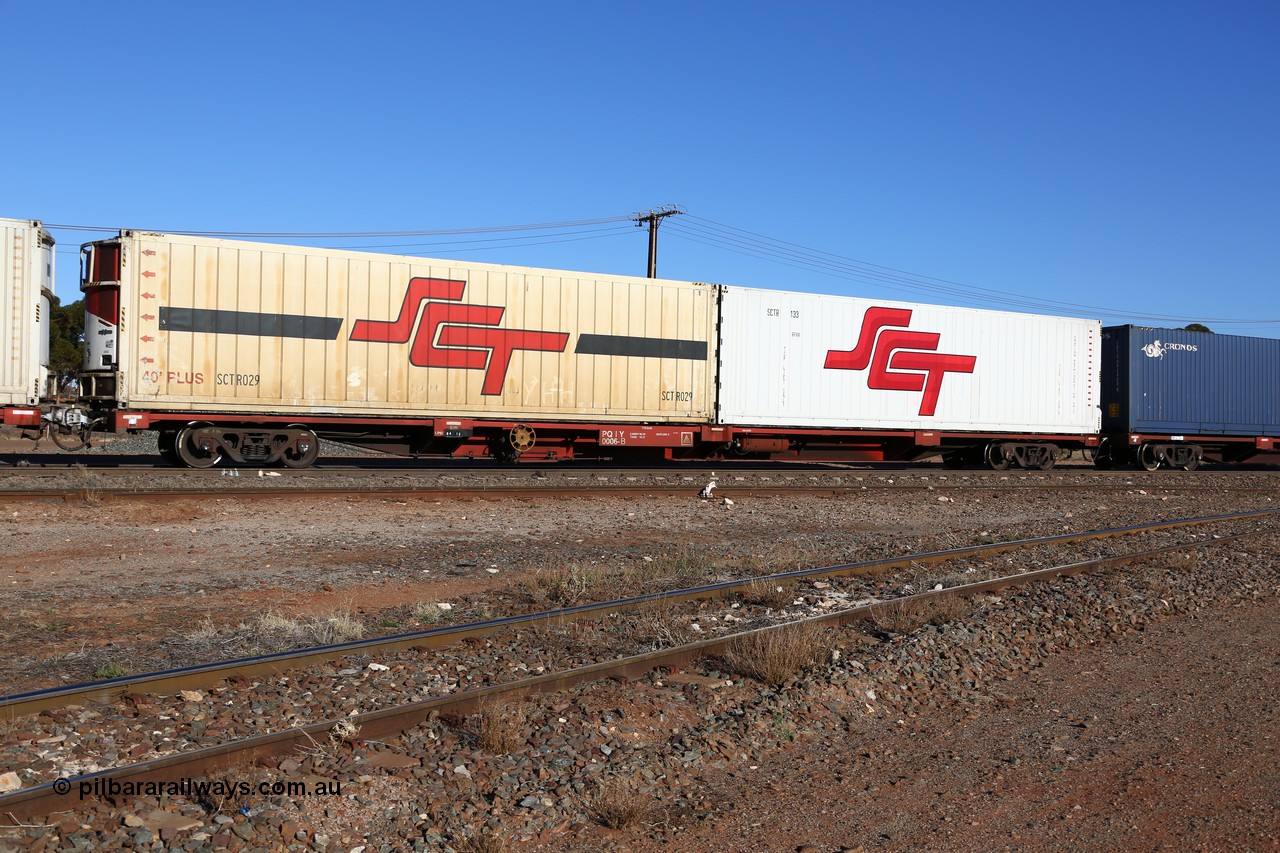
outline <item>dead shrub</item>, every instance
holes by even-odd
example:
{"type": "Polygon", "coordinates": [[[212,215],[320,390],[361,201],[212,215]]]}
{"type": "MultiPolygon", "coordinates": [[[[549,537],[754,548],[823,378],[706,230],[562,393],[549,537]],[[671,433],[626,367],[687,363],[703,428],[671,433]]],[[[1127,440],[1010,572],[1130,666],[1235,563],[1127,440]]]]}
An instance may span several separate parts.
{"type": "Polygon", "coordinates": [[[732,671],[776,687],[780,686],[827,654],[829,649],[822,629],[811,623],[797,623],[746,635],[731,641],[722,657],[726,666],[732,671]]]}
{"type": "Polygon", "coordinates": [[[192,786],[196,801],[211,818],[221,815],[231,816],[240,811],[244,805],[243,798],[243,790],[256,791],[262,774],[258,767],[243,764],[228,768],[208,777],[205,784],[192,786]]]}
{"type": "Polygon", "coordinates": [[[329,733],[329,741],[332,747],[337,747],[344,743],[354,741],[359,734],[360,730],[360,726],[347,719],[340,719],[332,728],[329,733]]]}
{"type": "Polygon", "coordinates": [[[596,822],[605,827],[616,830],[638,826],[649,821],[653,810],[653,804],[651,800],[641,797],[618,779],[611,779],[602,783],[588,806],[588,811],[596,822]]]}
{"type": "Polygon", "coordinates": [[[527,736],[525,730],[528,717],[528,710],[524,700],[520,699],[513,702],[503,703],[492,701],[481,701],[474,725],[474,733],[480,746],[486,751],[496,755],[509,755],[524,745],[527,736]]]}
{"type": "Polygon", "coordinates": [[[695,640],[695,633],[691,627],[693,617],[681,614],[679,605],[667,599],[656,599],[645,604],[633,614],[628,614],[618,621],[616,628],[620,636],[638,646],[655,650],[683,645],[695,640]]]}

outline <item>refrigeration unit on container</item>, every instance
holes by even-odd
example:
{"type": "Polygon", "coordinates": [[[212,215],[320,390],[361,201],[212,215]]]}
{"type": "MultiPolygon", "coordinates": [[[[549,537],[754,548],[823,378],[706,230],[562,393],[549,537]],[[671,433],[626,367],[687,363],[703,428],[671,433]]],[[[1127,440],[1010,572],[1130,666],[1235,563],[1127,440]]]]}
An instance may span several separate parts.
{"type": "Polygon", "coordinates": [[[1104,443],[1099,461],[1104,466],[1131,462],[1148,470],[1164,466],[1192,468],[1204,457],[1235,462],[1274,449],[1274,440],[1280,437],[1280,340],[1128,325],[1103,329],[1102,428],[1104,443]]]}
{"type": "Polygon", "coordinates": [[[976,433],[1024,436],[1084,437],[1098,431],[1099,324],[1095,321],[845,297],[725,287],[722,299],[720,419],[723,423],[833,430],[913,431],[926,443],[948,433],[976,433]]]}
{"type": "Polygon", "coordinates": [[[5,423],[19,425],[39,425],[39,411],[32,408],[49,395],[49,352],[50,308],[53,286],[54,241],[38,221],[0,219],[0,234],[4,255],[0,309],[4,322],[0,324],[0,345],[5,356],[0,362],[0,405],[5,408],[5,423]]]}
{"type": "MultiPolygon", "coordinates": [[[[390,420],[439,419],[439,431],[463,439],[481,422],[699,424],[709,420],[715,399],[716,289],[690,283],[128,231],[118,238],[85,246],[86,315],[104,334],[88,357],[87,396],[118,404],[122,426],[150,427],[165,414],[172,423],[209,416],[322,424],[332,433],[396,432],[390,420]],[[147,413],[130,422],[125,410],[147,413]]],[[[515,443],[535,441],[535,427],[510,435],[515,443]]],[[[211,444],[208,431],[195,439],[211,444]]]]}

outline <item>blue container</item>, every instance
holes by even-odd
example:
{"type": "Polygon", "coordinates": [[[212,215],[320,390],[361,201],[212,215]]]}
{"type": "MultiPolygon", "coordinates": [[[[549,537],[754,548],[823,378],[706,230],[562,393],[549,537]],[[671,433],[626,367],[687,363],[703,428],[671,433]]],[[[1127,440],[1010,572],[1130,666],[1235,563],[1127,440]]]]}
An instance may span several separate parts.
{"type": "Polygon", "coordinates": [[[1103,327],[1101,392],[1103,432],[1215,436],[1280,436],[1280,340],[1133,326],[1103,327]]]}

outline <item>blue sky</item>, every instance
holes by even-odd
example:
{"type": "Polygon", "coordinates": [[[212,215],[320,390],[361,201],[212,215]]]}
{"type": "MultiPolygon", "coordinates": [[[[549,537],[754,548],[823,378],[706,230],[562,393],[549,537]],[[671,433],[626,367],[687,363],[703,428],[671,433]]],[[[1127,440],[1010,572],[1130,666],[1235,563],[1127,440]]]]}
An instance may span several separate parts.
{"type": "MultiPolygon", "coordinates": [[[[1064,314],[1157,326],[1203,321],[1218,332],[1280,336],[1280,2],[917,2],[379,3],[223,3],[6,4],[1,62],[6,86],[0,214],[62,225],[244,233],[419,232],[555,223],[563,227],[461,234],[282,240],[469,260],[644,275],[648,237],[627,215],[674,202],[686,210],[660,229],[659,276],[751,286],[1064,314]]],[[[76,246],[99,233],[57,228],[60,298],[76,299],[76,246]]]]}

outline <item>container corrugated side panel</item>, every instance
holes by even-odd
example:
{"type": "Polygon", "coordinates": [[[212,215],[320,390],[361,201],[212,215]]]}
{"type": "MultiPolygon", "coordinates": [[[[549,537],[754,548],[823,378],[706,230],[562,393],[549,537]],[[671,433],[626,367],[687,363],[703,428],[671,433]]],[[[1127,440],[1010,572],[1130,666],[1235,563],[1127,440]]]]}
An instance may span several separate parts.
{"type": "Polygon", "coordinates": [[[26,220],[0,219],[0,239],[3,247],[4,269],[0,279],[0,352],[4,353],[0,371],[0,406],[27,406],[37,401],[44,384],[47,341],[42,345],[40,335],[48,333],[48,302],[41,297],[43,287],[51,286],[49,266],[52,262],[51,253],[43,244],[41,227],[26,220]]]}
{"type": "Polygon", "coordinates": [[[1099,324],[1095,321],[730,287],[725,289],[722,313],[721,422],[746,425],[903,430],[993,431],[1011,433],[1090,434],[1099,429],[1098,372],[1099,324]],[[861,369],[856,358],[868,315],[888,321],[864,334],[861,369]],[[827,367],[831,353],[845,367],[827,367]]]}
{"type": "Polygon", "coordinates": [[[1124,359],[1127,369],[1127,388],[1121,388],[1123,408],[1117,426],[1134,433],[1242,436],[1280,436],[1280,340],[1165,329],[1129,326],[1109,328],[1105,332],[1117,336],[1117,355],[1124,359]]]}
{"type": "Polygon", "coordinates": [[[125,262],[130,269],[129,302],[138,321],[127,327],[129,346],[121,354],[131,373],[129,405],[159,410],[398,416],[447,416],[622,422],[706,422],[714,404],[716,321],[715,288],[691,283],[172,236],[133,235],[125,262]]]}

